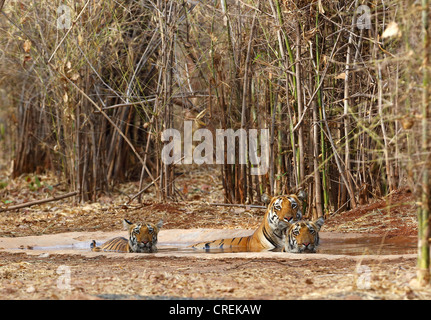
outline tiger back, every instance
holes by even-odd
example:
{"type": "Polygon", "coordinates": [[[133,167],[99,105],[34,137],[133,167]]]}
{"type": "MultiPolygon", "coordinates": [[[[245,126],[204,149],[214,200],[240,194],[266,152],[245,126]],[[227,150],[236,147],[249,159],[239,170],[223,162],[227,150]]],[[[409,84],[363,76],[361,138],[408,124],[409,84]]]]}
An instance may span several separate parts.
{"type": "Polygon", "coordinates": [[[289,195],[277,196],[272,198],[262,222],[252,235],[248,236],[201,242],[190,246],[195,249],[203,249],[208,251],[212,249],[220,249],[232,251],[260,251],[283,247],[284,244],[285,230],[291,222],[298,220],[302,218],[301,205],[303,198],[293,194],[289,195]]]}
{"type": "Polygon", "coordinates": [[[96,246],[96,242],[94,239],[90,246],[92,251],[98,252],[102,251],[119,252],[151,253],[157,251],[157,247],[158,235],[160,229],[164,221],[160,220],[157,224],[147,223],[133,223],[124,218],[123,223],[124,228],[128,231],[129,239],[122,237],[117,237],[109,240],[100,246],[96,246]]]}
{"type": "Polygon", "coordinates": [[[325,218],[321,217],[316,220],[312,221],[307,221],[303,220],[294,222],[290,224],[286,231],[286,237],[283,252],[298,253],[308,252],[309,253],[315,253],[320,241],[319,236],[319,232],[321,228],[324,223],[324,219],[325,218]]]}
{"type": "Polygon", "coordinates": [[[92,251],[98,252],[102,251],[121,252],[129,252],[128,240],[126,238],[122,237],[118,237],[111,239],[101,245],[100,247],[96,246],[96,241],[92,239],[91,247],[92,251]]]}

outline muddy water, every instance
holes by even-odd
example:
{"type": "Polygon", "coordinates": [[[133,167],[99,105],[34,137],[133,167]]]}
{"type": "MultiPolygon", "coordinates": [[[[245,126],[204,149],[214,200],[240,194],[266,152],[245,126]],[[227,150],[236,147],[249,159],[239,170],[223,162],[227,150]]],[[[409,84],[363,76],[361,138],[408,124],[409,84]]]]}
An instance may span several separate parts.
{"type": "Polygon", "coordinates": [[[394,238],[372,237],[362,236],[356,238],[322,239],[318,251],[319,253],[335,255],[378,255],[411,254],[415,254],[417,251],[417,241],[416,237],[398,237],[394,238]]]}
{"type": "MultiPolygon", "coordinates": [[[[389,238],[359,234],[351,234],[320,232],[320,245],[317,253],[331,255],[350,255],[354,256],[363,255],[390,255],[415,254],[417,250],[417,242],[416,237],[395,237],[389,238]]],[[[207,251],[203,250],[195,250],[188,247],[190,244],[211,239],[218,239],[226,237],[244,236],[250,234],[251,230],[236,230],[192,229],[188,230],[162,230],[159,236],[158,253],[193,253],[212,254],[242,252],[236,249],[215,249],[207,251]]],[[[113,236],[109,235],[104,235],[100,238],[101,234],[95,234],[87,233],[76,235],[76,232],[71,234],[51,235],[37,237],[15,238],[0,238],[0,248],[48,251],[76,250],[77,252],[90,251],[90,247],[91,239],[101,239],[96,241],[99,245],[113,236]]]]}
{"type": "MultiPolygon", "coordinates": [[[[317,253],[332,255],[391,255],[414,254],[417,252],[417,241],[416,237],[403,237],[388,239],[377,237],[371,237],[363,236],[361,237],[349,238],[343,239],[339,238],[331,239],[321,239],[320,244],[318,248],[317,253]]],[[[206,250],[196,250],[188,248],[182,244],[171,244],[167,245],[160,243],[159,248],[159,252],[177,251],[182,252],[199,252],[212,254],[223,253],[248,252],[247,250],[235,248],[216,249],[206,250]]],[[[277,252],[281,251],[281,249],[275,249],[271,251],[277,252]]]]}

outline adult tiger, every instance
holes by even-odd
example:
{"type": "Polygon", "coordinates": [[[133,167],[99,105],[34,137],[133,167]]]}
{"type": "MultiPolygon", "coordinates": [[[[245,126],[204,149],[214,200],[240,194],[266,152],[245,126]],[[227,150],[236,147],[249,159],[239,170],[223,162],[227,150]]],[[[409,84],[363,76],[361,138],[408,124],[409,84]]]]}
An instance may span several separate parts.
{"type": "Polygon", "coordinates": [[[286,237],[283,252],[300,253],[306,252],[315,253],[317,248],[319,244],[319,232],[321,228],[324,223],[324,219],[325,218],[321,217],[316,220],[312,221],[307,221],[303,220],[294,222],[290,224],[286,231],[286,237]]]}
{"type": "Polygon", "coordinates": [[[280,248],[284,246],[285,230],[289,225],[290,222],[301,219],[302,216],[300,199],[303,200],[303,197],[292,194],[290,195],[277,196],[272,198],[261,224],[253,234],[249,236],[209,241],[198,243],[191,246],[192,248],[209,250],[212,249],[228,249],[235,251],[256,251],[267,250],[275,248],[280,248]]]}
{"type": "Polygon", "coordinates": [[[160,220],[157,224],[147,223],[133,223],[124,218],[123,223],[124,228],[129,232],[129,239],[122,237],[116,237],[106,242],[99,247],[96,244],[95,240],[93,240],[90,246],[92,251],[100,252],[101,251],[124,252],[148,253],[157,251],[157,237],[160,229],[164,221],[160,220]]]}

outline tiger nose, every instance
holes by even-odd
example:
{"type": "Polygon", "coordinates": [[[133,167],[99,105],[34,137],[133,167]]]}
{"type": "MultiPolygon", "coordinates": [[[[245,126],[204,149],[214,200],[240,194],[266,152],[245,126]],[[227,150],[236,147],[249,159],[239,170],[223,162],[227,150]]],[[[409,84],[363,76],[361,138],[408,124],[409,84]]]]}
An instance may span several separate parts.
{"type": "Polygon", "coordinates": [[[303,242],[303,244],[305,247],[309,247],[307,246],[311,243],[307,242],[303,242]]]}
{"type": "Polygon", "coordinates": [[[142,241],[144,244],[146,244],[150,241],[147,240],[142,241]]]}

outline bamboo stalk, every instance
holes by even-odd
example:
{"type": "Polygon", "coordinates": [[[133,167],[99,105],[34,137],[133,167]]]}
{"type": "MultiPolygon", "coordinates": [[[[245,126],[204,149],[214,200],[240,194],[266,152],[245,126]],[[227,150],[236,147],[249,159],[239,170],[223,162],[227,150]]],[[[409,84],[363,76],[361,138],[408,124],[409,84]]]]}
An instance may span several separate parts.
{"type": "MultiPolygon", "coordinates": [[[[299,19],[297,19],[296,28],[296,84],[297,100],[297,104],[298,116],[302,117],[305,112],[303,105],[302,78],[301,69],[301,42],[300,44],[301,37],[301,33],[300,28],[299,19]]],[[[298,131],[298,151],[299,179],[301,185],[305,177],[305,153],[303,125],[300,125],[298,131]]]]}
{"type": "Polygon", "coordinates": [[[315,201],[315,205],[317,217],[323,216],[322,203],[322,187],[320,175],[319,164],[319,142],[318,144],[319,139],[318,110],[317,104],[314,101],[312,111],[313,109],[313,155],[314,177],[314,183],[315,201]]]}
{"type": "MultiPolygon", "coordinates": [[[[346,182],[345,188],[347,188],[350,196],[350,202],[353,209],[357,206],[350,176],[351,167],[350,152],[350,146],[349,137],[351,133],[350,118],[349,113],[351,112],[350,107],[349,93],[350,91],[350,78],[351,60],[353,41],[353,30],[356,23],[356,9],[355,13],[352,18],[351,28],[352,30],[349,35],[346,57],[346,65],[344,81],[344,97],[343,101],[344,105],[343,115],[344,123],[345,153],[344,162],[344,168],[345,172],[346,182]]],[[[355,3],[354,8],[358,8],[358,0],[356,0],[355,3]]]]}
{"type": "Polygon", "coordinates": [[[431,100],[429,87],[431,62],[430,60],[431,40],[429,21],[429,0],[422,0],[422,24],[423,38],[422,36],[423,52],[422,71],[423,75],[422,88],[422,125],[421,150],[423,154],[425,164],[423,169],[421,191],[421,205],[418,210],[418,253],[417,272],[418,282],[422,285],[430,284],[430,267],[431,263],[430,258],[430,247],[431,227],[430,218],[431,202],[430,198],[431,186],[430,175],[429,170],[431,170],[431,161],[429,153],[429,147],[431,139],[428,126],[428,122],[431,116],[431,108],[429,104],[431,100]]]}
{"type": "MultiPolygon", "coordinates": [[[[320,128],[320,140],[321,154],[322,172],[322,181],[321,179],[324,206],[323,209],[326,214],[329,210],[329,193],[327,181],[326,160],[326,141],[325,143],[323,128],[318,124],[318,131],[320,128]]],[[[316,86],[318,87],[317,94],[317,99],[319,118],[319,122],[321,123],[323,119],[322,110],[322,94],[320,86],[320,62],[319,39],[319,35],[317,32],[315,37],[316,47],[316,58],[316,86]]],[[[316,17],[315,24],[316,30],[319,26],[319,10],[316,10],[316,17]]]]}

